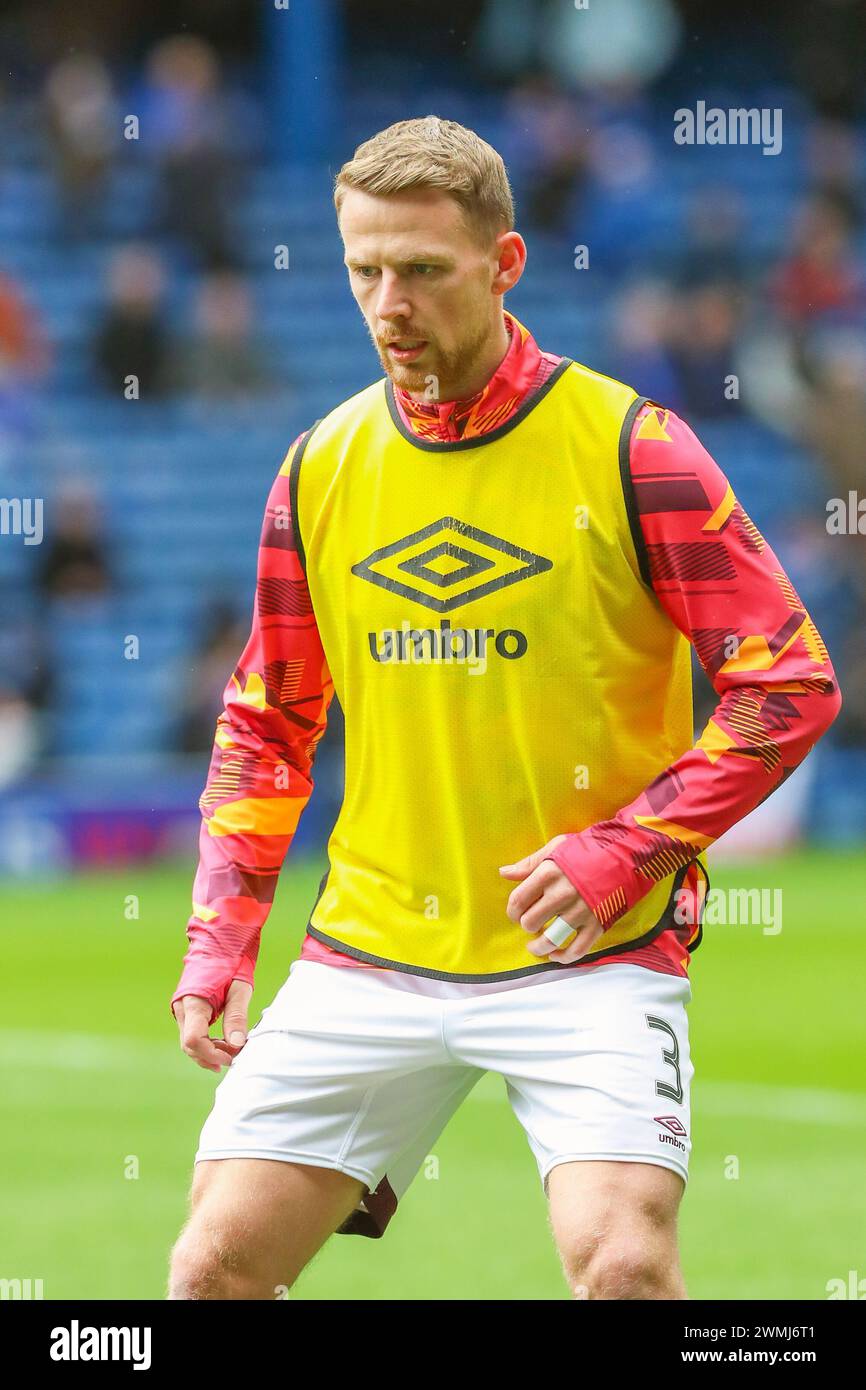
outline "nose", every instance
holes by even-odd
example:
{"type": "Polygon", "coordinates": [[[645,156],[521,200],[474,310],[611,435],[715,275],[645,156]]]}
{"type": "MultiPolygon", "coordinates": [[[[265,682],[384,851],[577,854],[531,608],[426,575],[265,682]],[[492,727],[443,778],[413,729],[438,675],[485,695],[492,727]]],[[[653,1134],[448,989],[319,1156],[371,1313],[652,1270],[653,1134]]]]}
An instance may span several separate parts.
{"type": "Polygon", "coordinates": [[[381,320],[388,322],[398,319],[411,320],[411,305],[406,295],[405,284],[398,275],[385,271],[381,277],[379,293],[376,303],[376,313],[381,320]]]}

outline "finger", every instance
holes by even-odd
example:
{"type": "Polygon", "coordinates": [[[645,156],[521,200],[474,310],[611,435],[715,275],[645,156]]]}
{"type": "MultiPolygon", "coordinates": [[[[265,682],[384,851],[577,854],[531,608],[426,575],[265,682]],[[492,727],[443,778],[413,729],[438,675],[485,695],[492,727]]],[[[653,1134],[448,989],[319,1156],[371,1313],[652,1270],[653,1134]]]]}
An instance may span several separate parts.
{"type": "Polygon", "coordinates": [[[560,961],[563,955],[579,946],[581,935],[590,926],[596,927],[597,923],[588,921],[589,910],[581,900],[577,907],[565,912],[560,911],[553,920],[546,921],[539,930],[539,934],[535,937],[528,947],[532,954],[560,961]],[[553,930],[555,925],[558,930],[563,923],[572,928],[573,935],[565,941],[555,939],[561,932],[553,930]],[[552,936],[547,934],[552,931],[552,936]]]}
{"type": "Polygon", "coordinates": [[[182,1050],[188,1053],[190,1048],[199,1039],[208,1034],[210,1010],[202,1011],[185,1007],[181,1004],[177,1009],[176,1015],[179,1032],[179,1044],[182,1050]]]}
{"type": "Polygon", "coordinates": [[[559,914],[543,928],[543,934],[553,945],[556,950],[563,949],[574,941],[579,929],[578,925],[573,925],[563,915],[559,914]]]}
{"type": "Polygon", "coordinates": [[[249,1004],[252,994],[252,987],[244,981],[234,980],[228,989],[223,1015],[223,1036],[228,1043],[239,1050],[247,1041],[248,1025],[247,1017],[249,1004]]]}
{"type": "Polygon", "coordinates": [[[513,864],[504,865],[499,867],[499,872],[503,877],[512,878],[523,878],[529,870],[529,859],[523,859],[513,864]]]}
{"type": "Polygon", "coordinates": [[[192,1028],[198,1031],[207,1033],[210,1023],[212,1011],[209,1002],[201,997],[193,995],[185,995],[175,1003],[175,1016],[184,1031],[192,1028]]]}
{"type": "Polygon", "coordinates": [[[524,916],[543,894],[545,885],[541,882],[530,877],[520,888],[511,894],[506,905],[506,915],[512,921],[518,924],[522,923],[524,916]]]}
{"type": "Polygon", "coordinates": [[[235,1056],[235,1052],[240,1050],[221,1045],[220,1038],[202,1037],[195,1040],[186,1046],[183,1051],[201,1066],[205,1066],[212,1072],[217,1072],[226,1066],[231,1066],[235,1056]]]}
{"type": "Polygon", "coordinates": [[[542,894],[520,917],[520,925],[529,933],[533,935],[544,931],[555,917],[560,916],[576,930],[583,924],[582,912],[583,906],[581,900],[575,906],[574,891],[555,886],[546,889],[542,894]]]}
{"type": "Polygon", "coordinates": [[[500,873],[507,877],[517,878],[525,876],[537,867],[547,852],[547,847],[545,846],[511,864],[500,866],[500,873]]]}
{"type": "Polygon", "coordinates": [[[562,964],[568,964],[573,963],[585,956],[595,942],[602,933],[602,927],[596,923],[591,923],[581,928],[575,938],[567,946],[549,953],[548,958],[562,964]]]}
{"type": "Polygon", "coordinates": [[[215,1047],[208,1035],[212,1010],[208,1001],[196,996],[185,996],[182,1023],[180,1027],[180,1046],[186,1054],[208,1069],[218,1071],[222,1065],[227,1065],[222,1054],[215,1047]]]}
{"type": "Polygon", "coordinates": [[[555,836],[546,844],[529,855],[513,863],[503,865],[499,867],[499,873],[506,877],[524,877],[541,863],[550,854],[551,850],[567,839],[565,832],[555,836]]]}
{"type": "MultiPolygon", "coordinates": [[[[565,884],[562,875],[555,865],[542,865],[538,866],[528,878],[510,894],[506,907],[506,915],[513,921],[525,924],[527,912],[539,903],[545,893],[553,892],[557,893],[557,903],[566,902],[566,897],[573,899],[575,889],[569,884],[565,884]]],[[[555,904],[549,910],[546,917],[541,917],[531,929],[536,931],[558,910],[555,904]]]]}
{"type": "Polygon", "coordinates": [[[545,890],[549,876],[547,871],[539,868],[534,870],[518,887],[512,890],[506,905],[506,914],[513,922],[519,922],[526,911],[535,903],[545,890]]]}
{"type": "Polygon", "coordinates": [[[542,931],[527,943],[527,948],[533,955],[547,959],[556,954],[559,950],[555,942],[551,941],[542,931]]]}
{"type": "Polygon", "coordinates": [[[506,877],[518,878],[524,877],[535,869],[542,861],[549,851],[549,846],[544,846],[512,864],[500,866],[500,872],[506,877]]]}
{"type": "Polygon", "coordinates": [[[217,1045],[217,1041],[204,1036],[189,1044],[183,1045],[184,1052],[204,1068],[212,1071],[219,1072],[223,1066],[231,1065],[232,1056],[220,1051],[217,1045]]]}

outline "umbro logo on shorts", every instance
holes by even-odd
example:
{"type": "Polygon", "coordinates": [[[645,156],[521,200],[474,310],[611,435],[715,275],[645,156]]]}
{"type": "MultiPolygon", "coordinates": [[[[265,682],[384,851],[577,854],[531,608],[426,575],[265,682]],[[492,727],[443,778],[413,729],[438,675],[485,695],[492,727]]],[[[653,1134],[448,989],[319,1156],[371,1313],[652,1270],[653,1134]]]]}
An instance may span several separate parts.
{"type": "Polygon", "coordinates": [[[663,1126],[675,1134],[681,1136],[687,1136],[687,1131],[677,1116],[666,1116],[664,1117],[655,1117],[656,1122],[663,1126]]]}
{"type": "Polygon", "coordinates": [[[685,1151],[685,1146],[677,1136],[687,1137],[687,1130],[677,1116],[665,1116],[663,1117],[654,1117],[656,1122],[665,1128],[670,1133],[659,1134],[658,1138],[660,1142],[669,1144],[685,1151]]]}
{"type": "Polygon", "coordinates": [[[553,564],[551,560],[453,517],[445,516],[416,531],[377,549],[351,567],[353,574],[441,614],[447,613],[468,602],[551,569],[553,564]]]}

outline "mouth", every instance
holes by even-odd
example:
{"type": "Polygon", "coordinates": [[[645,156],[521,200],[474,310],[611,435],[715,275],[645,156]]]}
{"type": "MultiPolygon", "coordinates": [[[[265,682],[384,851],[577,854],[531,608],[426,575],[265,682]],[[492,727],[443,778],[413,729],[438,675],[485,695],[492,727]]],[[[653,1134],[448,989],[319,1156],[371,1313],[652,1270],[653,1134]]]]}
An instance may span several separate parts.
{"type": "Polygon", "coordinates": [[[427,340],[420,340],[409,338],[392,340],[386,344],[387,350],[396,361],[403,362],[409,362],[415,360],[425,349],[427,345],[427,340]]]}

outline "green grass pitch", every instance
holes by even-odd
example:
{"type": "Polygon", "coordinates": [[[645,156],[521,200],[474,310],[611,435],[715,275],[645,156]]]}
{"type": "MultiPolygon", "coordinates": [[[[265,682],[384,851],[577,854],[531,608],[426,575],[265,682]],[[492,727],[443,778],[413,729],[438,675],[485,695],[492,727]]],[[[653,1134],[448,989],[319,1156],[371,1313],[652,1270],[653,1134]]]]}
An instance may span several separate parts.
{"type": "MultiPolygon", "coordinates": [[[[181,966],[192,863],[20,885],[0,883],[0,916],[4,924],[3,1098],[0,1278],[42,1279],[45,1299],[163,1298],[167,1252],[183,1220],[192,1156],[217,1078],[181,1055],[167,1004],[181,966]],[[130,894],[139,897],[139,918],[124,915],[130,894]]],[[[806,851],[790,857],[713,871],[713,887],[782,888],[784,929],[776,936],[751,925],[709,927],[692,963],[693,1153],[680,1224],[686,1284],[692,1299],[825,1299],[828,1280],[866,1277],[866,1188],[863,1171],[866,1124],[866,1011],[863,1006],[865,856],[806,851]]],[[[568,1297],[547,1227],[545,1205],[528,1145],[508,1107],[500,1079],[487,1076],[434,1147],[439,1176],[419,1174],[382,1241],[334,1238],[291,1291],[292,1299],[555,1299],[568,1297]]],[[[294,958],[323,867],[319,861],[289,861],[264,938],[251,1018],[270,1000],[294,958]]]]}

